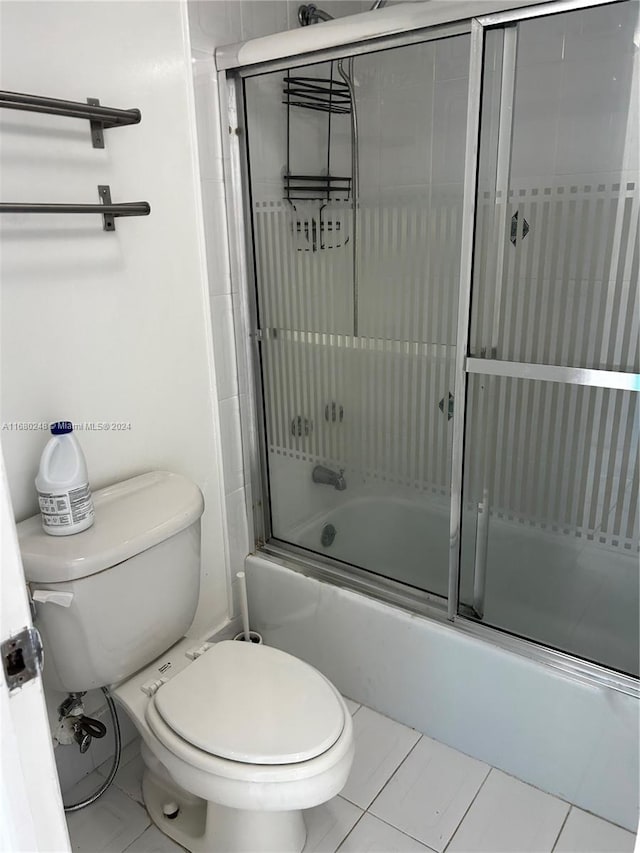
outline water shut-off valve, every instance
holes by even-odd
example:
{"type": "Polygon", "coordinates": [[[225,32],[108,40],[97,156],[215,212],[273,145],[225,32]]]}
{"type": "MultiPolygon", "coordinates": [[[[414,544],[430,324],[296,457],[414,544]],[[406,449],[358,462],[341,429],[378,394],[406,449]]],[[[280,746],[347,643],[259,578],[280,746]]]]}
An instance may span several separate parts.
{"type": "Polygon", "coordinates": [[[85,753],[89,748],[93,738],[101,738],[105,736],[107,730],[105,725],[101,722],[84,714],[84,707],[82,699],[85,693],[70,693],[58,709],[59,723],[56,733],[56,740],[61,744],[77,743],[81,753],[85,753]]]}

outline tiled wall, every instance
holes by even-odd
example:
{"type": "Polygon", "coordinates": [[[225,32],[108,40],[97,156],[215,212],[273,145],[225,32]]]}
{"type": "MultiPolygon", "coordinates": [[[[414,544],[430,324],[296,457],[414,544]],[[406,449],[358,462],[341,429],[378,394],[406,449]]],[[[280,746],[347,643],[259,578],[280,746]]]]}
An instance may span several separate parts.
{"type": "MultiPolygon", "coordinates": [[[[190,30],[192,47],[206,51],[210,51],[217,46],[233,43],[287,30],[298,26],[297,11],[302,0],[190,0],[189,5],[190,30]]],[[[325,0],[316,5],[335,17],[342,17],[368,10],[372,4],[367,0],[325,0]]]]}
{"type": "Polygon", "coordinates": [[[553,175],[558,180],[586,180],[594,178],[620,180],[620,162],[626,170],[638,170],[638,99],[630,94],[634,57],[637,52],[632,36],[638,25],[638,3],[628,2],[524,22],[519,28],[517,94],[514,115],[514,132],[512,172],[514,180],[547,181],[553,175]]]}
{"type": "MultiPolygon", "coordinates": [[[[462,175],[459,165],[464,162],[464,152],[468,78],[469,36],[463,36],[386,50],[355,57],[354,76],[359,132],[360,200],[364,201],[384,195],[424,197],[426,187],[452,185],[461,190],[462,175]]],[[[246,88],[254,201],[282,199],[282,173],[287,156],[286,108],[282,101],[283,71],[251,78],[246,88]]],[[[327,113],[291,108],[289,140],[291,172],[318,173],[326,166],[327,113]]],[[[332,174],[350,174],[351,126],[349,115],[332,116],[331,135],[332,174]]],[[[329,78],[329,63],[298,67],[291,73],[329,78]]],[[[341,80],[334,63],[333,79],[341,80]]]]}

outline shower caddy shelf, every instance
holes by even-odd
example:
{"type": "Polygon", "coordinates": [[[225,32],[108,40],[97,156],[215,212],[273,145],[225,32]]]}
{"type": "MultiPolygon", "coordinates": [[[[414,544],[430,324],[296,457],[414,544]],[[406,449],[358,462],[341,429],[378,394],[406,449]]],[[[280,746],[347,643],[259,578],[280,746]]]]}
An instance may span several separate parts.
{"type": "Polygon", "coordinates": [[[290,202],[306,200],[313,201],[349,200],[351,194],[352,176],[331,176],[331,149],[332,115],[350,115],[352,107],[349,88],[345,82],[333,79],[333,61],[329,78],[300,77],[284,76],[283,94],[286,98],[281,102],[287,105],[287,153],[286,170],[283,178],[285,199],[290,202]],[[326,174],[296,174],[291,171],[291,108],[299,108],[327,113],[326,174]]]}
{"type": "MultiPolygon", "coordinates": [[[[136,124],[141,121],[141,112],[137,109],[126,110],[102,106],[96,98],[88,98],[87,103],[77,102],[0,90],[0,108],[86,119],[90,122],[92,146],[96,148],[105,148],[103,129],[136,124]]],[[[115,218],[122,216],[148,216],[152,208],[147,202],[112,203],[109,185],[98,185],[98,196],[100,203],[92,204],[20,203],[6,202],[0,203],[0,213],[55,214],[100,214],[103,218],[103,230],[108,231],[115,231],[115,218]]]]}
{"type": "MultiPolygon", "coordinates": [[[[296,202],[320,202],[318,216],[296,221],[292,226],[295,236],[303,235],[309,247],[297,251],[314,251],[329,248],[324,236],[330,234],[335,237],[343,225],[339,220],[324,220],[323,209],[330,201],[348,201],[352,194],[352,176],[331,175],[332,115],[350,115],[352,109],[351,94],[347,83],[333,78],[333,62],[331,62],[329,78],[285,75],[283,85],[284,103],[287,107],[287,141],[286,164],[283,180],[284,198],[296,210],[296,202]],[[326,174],[303,174],[291,172],[291,112],[293,108],[327,113],[327,137],[325,163],[326,174]]],[[[348,235],[342,243],[333,242],[330,248],[339,248],[349,241],[348,235]]]]}

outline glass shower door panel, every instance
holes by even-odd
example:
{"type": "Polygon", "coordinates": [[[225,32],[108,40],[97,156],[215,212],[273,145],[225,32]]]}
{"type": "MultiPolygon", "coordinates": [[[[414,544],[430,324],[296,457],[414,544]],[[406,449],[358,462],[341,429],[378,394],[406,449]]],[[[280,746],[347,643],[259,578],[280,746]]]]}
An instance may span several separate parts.
{"type": "Polygon", "coordinates": [[[638,529],[638,393],[533,380],[469,376],[462,546],[461,613],[484,623],[607,666],[637,676],[639,648],[638,529]]]}
{"type": "Polygon", "coordinates": [[[639,366],[638,222],[640,206],[638,163],[638,3],[622,2],[521,21],[486,33],[468,365],[459,611],[463,616],[627,673],[638,675],[638,412],[639,366]],[[586,375],[584,369],[613,372],[586,375]]]}
{"type": "Polygon", "coordinates": [[[470,355],[503,360],[633,372],[639,371],[640,295],[638,291],[640,185],[639,180],[638,3],[630,1],[533,19],[487,34],[482,109],[482,127],[470,355]]]}
{"type": "Polygon", "coordinates": [[[245,82],[261,356],[272,537],[442,597],[447,591],[451,441],[468,73],[469,37],[465,35],[367,54],[339,61],[247,78],[245,82]],[[347,191],[314,198],[287,197],[286,175],[295,171],[314,179],[333,174],[346,179],[347,191]],[[293,103],[285,78],[297,80],[296,99],[307,84],[313,88],[314,110],[293,103]],[[340,111],[332,113],[328,105],[343,74],[348,78],[340,111]]]}

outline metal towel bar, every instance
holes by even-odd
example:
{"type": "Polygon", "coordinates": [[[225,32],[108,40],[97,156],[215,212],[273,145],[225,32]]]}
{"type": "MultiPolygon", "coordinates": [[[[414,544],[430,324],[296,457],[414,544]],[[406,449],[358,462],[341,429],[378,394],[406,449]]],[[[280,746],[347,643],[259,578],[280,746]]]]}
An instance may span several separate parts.
{"type": "Polygon", "coordinates": [[[126,216],[144,216],[149,215],[151,209],[148,202],[111,203],[110,189],[108,185],[99,185],[97,190],[103,203],[93,204],[66,204],[44,203],[0,203],[0,213],[58,214],[99,214],[103,216],[105,231],[115,231],[115,217],[126,216]]]}
{"type": "Polygon", "coordinates": [[[19,110],[86,119],[90,121],[92,144],[94,148],[104,148],[104,139],[103,132],[104,128],[136,124],[141,121],[141,112],[137,109],[120,109],[101,106],[98,99],[88,98],[86,103],[6,91],[0,90],[0,108],[19,110]]]}

